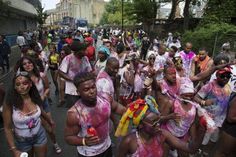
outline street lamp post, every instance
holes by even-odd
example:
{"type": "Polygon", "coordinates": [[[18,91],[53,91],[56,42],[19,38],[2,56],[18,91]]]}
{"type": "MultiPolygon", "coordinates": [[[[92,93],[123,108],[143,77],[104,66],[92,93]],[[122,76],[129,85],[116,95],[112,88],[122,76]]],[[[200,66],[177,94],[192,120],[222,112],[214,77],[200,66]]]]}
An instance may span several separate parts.
{"type": "Polygon", "coordinates": [[[121,23],[122,27],[122,32],[123,34],[123,30],[124,28],[123,23],[124,19],[123,18],[124,4],[124,0],[121,0],[121,15],[122,19],[121,23]]]}

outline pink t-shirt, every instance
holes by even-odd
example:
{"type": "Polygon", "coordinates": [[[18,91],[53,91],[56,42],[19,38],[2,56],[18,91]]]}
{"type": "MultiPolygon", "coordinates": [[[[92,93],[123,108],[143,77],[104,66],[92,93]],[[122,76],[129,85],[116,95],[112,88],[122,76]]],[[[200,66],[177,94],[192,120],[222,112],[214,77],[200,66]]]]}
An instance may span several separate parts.
{"type": "Polygon", "coordinates": [[[183,69],[185,69],[187,76],[189,76],[191,72],[191,68],[192,62],[195,56],[196,56],[194,52],[192,51],[188,52],[190,53],[184,53],[186,52],[182,51],[180,52],[179,53],[179,54],[183,62],[183,69]]]}
{"type": "Polygon", "coordinates": [[[113,82],[108,74],[104,71],[100,71],[97,77],[96,82],[97,91],[100,92],[102,92],[108,94],[112,100],[114,97],[114,87],[113,82]]]}
{"type": "MultiPolygon", "coordinates": [[[[91,72],[92,70],[92,69],[87,57],[85,55],[83,58],[79,59],[73,54],[69,54],[71,55],[67,55],[63,60],[59,68],[62,72],[66,73],[72,80],[73,80],[77,73],[84,72],[91,72]]],[[[76,88],[72,81],[67,81],[66,79],[65,92],[66,94],[73,95],[78,95],[76,89],[76,88]]]]}

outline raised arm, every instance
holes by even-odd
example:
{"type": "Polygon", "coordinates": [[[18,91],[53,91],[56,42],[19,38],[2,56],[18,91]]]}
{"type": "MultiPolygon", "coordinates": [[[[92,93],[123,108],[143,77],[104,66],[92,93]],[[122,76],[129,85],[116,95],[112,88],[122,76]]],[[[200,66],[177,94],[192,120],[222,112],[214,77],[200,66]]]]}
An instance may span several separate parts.
{"type": "Polygon", "coordinates": [[[212,75],[215,71],[223,68],[230,65],[235,64],[233,63],[226,63],[228,64],[224,64],[215,66],[214,65],[209,68],[205,71],[198,74],[190,77],[190,80],[194,82],[203,80],[207,78],[212,75]]]}

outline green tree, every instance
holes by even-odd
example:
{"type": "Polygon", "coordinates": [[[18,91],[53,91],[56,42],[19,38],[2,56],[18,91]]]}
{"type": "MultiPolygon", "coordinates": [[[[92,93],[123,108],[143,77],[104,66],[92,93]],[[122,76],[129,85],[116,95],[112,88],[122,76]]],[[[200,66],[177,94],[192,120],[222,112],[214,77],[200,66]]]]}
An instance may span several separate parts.
{"type": "MultiPolygon", "coordinates": [[[[3,16],[6,15],[4,16],[8,16],[10,10],[9,7],[10,3],[11,5],[10,1],[6,1],[0,0],[0,9],[3,16]]],[[[5,18],[1,16],[0,18],[1,22],[4,22],[5,18]]]]}
{"type": "MultiPolygon", "coordinates": [[[[223,0],[225,1],[217,0],[208,0],[207,4],[205,9],[204,18],[207,18],[209,23],[211,23],[211,21],[210,19],[212,18],[214,23],[218,18],[218,21],[225,22],[230,22],[231,17],[236,17],[236,1],[234,0],[223,0]]],[[[203,21],[206,22],[206,21],[207,20],[203,21]]]]}
{"type": "MultiPolygon", "coordinates": [[[[136,24],[142,22],[144,26],[148,29],[149,29],[148,25],[149,26],[153,24],[156,18],[157,10],[158,6],[159,3],[154,0],[123,0],[124,4],[124,11],[123,15],[124,23],[125,25],[129,24],[131,25],[136,24]]],[[[122,0],[112,0],[105,6],[105,11],[102,18],[100,22],[102,24],[113,24],[120,25],[122,21],[121,22],[122,18],[121,12],[122,8],[121,7],[122,0]]],[[[163,1],[165,0],[160,0],[163,1]]]]}
{"type": "Polygon", "coordinates": [[[1,11],[5,11],[9,9],[9,5],[12,3],[10,1],[6,1],[0,0],[0,7],[1,11]]]}
{"type": "Polygon", "coordinates": [[[175,19],[175,15],[176,13],[177,7],[181,1],[184,1],[182,0],[171,0],[172,3],[171,12],[169,16],[170,21],[171,20],[175,19]]]}
{"type": "MultiPolygon", "coordinates": [[[[233,45],[235,44],[236,38],[235,33],[236,35],[236,26],[225,23],[216,23],[212,24],[208,24],[203,27],[204,26],[197,26],[197,28],[192,31],[186,31],[183,35],[183,39],[182,37],[183,43],[191,41],[193,44],[193,48],[196,52],[199,48],[203,47],[206,47],[208,50],[210,55],[215,55],[220,52],[221,48],[221,45],[226,42],[230,42],[232,46],[233,45]]],[[[232,47],[234,52],[236,50],[235,47],[232,47]]]]}
{"type": "Polygon", "coordinates": [[[100,19],[100,24],[113,24],[120,25],[121,23],[121,0],[111,0],[105,7],[105,13],[104,11],[101,21],[100,19]]]}
{"type": "Polygon", "coordinates": [[[156,0],[133,0],[129,2],[127,2],[128,7],[129,6],[130,6],[129,10],[126,11],[127,16],[128,16],[133,19],[135,19],[137,23],[143,23],[144,29],[148,31],[149,33],[151,27],[149,26],[153,26],[154,23],[156,19],[157,11],[157,10],[159,6],[159,2],[156,2],[156,0]]]}
{"type": "Polygon", "coordinates": [[[184,30],[187,30],[189,27],[190,13],[189,9],[190,11],[190,5],[192,0],[185,0],[184,13],[183,11],[184,19],[184,25],[183,26],[184,30]]]}
{"type": "Polygon", "coordinates": [[[45,12],[43,7],[41,6],[43,5],[39,5],[36,7],[35,8],[37,12],[37,15],[35,17],[39,25],[40,29],[42,29],[42,27],[45,22],[45,21],[49,15],[45,12]]]}

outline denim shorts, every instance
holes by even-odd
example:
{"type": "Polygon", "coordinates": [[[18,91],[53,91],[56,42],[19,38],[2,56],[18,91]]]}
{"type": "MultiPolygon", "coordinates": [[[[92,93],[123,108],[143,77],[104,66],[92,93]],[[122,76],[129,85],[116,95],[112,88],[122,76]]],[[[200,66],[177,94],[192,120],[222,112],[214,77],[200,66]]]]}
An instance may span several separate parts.
{"type": "Polygon", "coordinates": [[[43,110],[47,113],[51,111],[51,110],[47,97],[43,102],[43,110]]]}
{"type": "Polygon", "coordinates": [[[15,142],[17,149],[23,152],[27,152],[31,150],[33,147],[37,147],[45,145],[47,142],[47,138],[46,134],[45,129],[41,126],[37,134],[32,137],[20,137],[16,135],[15,136],[15,142]]]}

